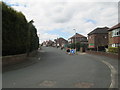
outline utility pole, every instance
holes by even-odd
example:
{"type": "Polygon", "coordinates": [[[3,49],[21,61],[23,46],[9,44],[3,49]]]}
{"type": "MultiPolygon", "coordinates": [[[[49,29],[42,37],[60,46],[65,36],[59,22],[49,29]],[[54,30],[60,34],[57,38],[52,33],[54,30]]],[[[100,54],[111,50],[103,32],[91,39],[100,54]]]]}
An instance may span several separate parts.
{"type": "Polygon", "coordinates": [[[26,46],[27,50],[27,56],[29,56],[30,48],[30,31],[32,24],[34,21],[32,20],[28,22],[28,31],[27,35],[28,33],[27,42],[27,48],[26,46]]]}
{"type": "Polygon", "coordinates": [[[75,54],[76,52],[76,29],[72,29],[75,31],[75,54]]]}
{"type": "Polygon", "coordinates": [[[72,29],[75,31],[75,50],[76,48],[76,29],[72,29]]]}

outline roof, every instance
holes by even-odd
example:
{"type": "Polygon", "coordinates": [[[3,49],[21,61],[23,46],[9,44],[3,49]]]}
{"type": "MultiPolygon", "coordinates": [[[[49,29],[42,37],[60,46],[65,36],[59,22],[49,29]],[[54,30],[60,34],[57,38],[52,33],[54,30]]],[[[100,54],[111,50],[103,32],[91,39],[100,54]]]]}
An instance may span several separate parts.
{"type": "Polygon", "coordinates": [[[53,40],[56,41],[60,40],[68,42],[67,40],[61,37],[53,40]]]}
{"type": "Polygon", "coordinates": [[[80,34],[76,33],[75,35],[69,38],[69,39],[73,38],[77,37],[75,38],[80,37],[86,37],[80,34]]]}
{"type": "Polygon", "coordinates": [[[88,34],[88,35],[97,34],[104,34],[108,33],[108,29],[110,29],[108,27],[105,27],[101,28],[97,28],[92,31],[89,33],[88,34]]]}
{"type": "Polygon", "coordinates": [[[58,39],[61,39],[67,41],[67,40],[61,37],[58,39]]]}
{"type": "Polygon", "coordinates": [[[120,23],[118,23],[118,24],[114,26],[107,30],[109,30],[110,31],[115,29],[120,28],[120,23]]]}

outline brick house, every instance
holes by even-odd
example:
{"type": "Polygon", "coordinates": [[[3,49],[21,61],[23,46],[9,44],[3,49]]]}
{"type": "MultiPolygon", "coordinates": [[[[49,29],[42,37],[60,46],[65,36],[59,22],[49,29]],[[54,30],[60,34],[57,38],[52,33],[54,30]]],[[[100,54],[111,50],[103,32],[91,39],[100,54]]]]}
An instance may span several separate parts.
{"type": "Polygon", "coordinates": [[[56,46],[61,47],[65,47],[68,43],[69,42],[65,39],[61,37],[59,38],[58,38],[54,40],[56,45],[56,46]]]}
{"type": "Polygon", "coordinates": [[[97,28],[92,31],[89,33],[88,34],[88,48],[93,48],[95,50],[99,50],[97,49],[101,50],[106,48],[104,47],[108,47],[108,29],[110,28],[106,27],[101,27],[103,28],[97,28]]]}
{"type": "Polygon", "coordinates": [[[118,23],[118,24],[114,26],[109,29],[108,28],[109,34],[109,47],[120,47],[120,23],[118,23]]]}
{"type": "Polygon", "coordinates": [[[88,43],[87,39],[88,38],[80,34],[76,33],[76,34],[68,39],[69,44],[74,43],[75,43],[75,41],[76,39],[76,42],[80,42],[82,44],[87,44],[88,43]]]}

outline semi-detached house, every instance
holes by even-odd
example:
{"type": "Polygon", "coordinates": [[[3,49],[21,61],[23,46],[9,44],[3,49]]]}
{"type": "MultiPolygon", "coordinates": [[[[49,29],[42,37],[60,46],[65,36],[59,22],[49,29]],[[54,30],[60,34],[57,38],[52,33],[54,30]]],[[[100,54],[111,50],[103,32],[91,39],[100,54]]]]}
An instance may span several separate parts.
{"type": "Polygon", "coordinates": [[[106,27],[99,27],[95,29],[89,33],[88,34],[88,48],[90,48],[94,50],[103,50],[108,47],[108,29],[110,28],[106,27]]]}
{"type": "Polygon", "coordinates": [[[118,23],[118,24],[114,26],[109,29],[108,28],[109,34],[109,47],[120,47],[120,23],[118,23]]]}

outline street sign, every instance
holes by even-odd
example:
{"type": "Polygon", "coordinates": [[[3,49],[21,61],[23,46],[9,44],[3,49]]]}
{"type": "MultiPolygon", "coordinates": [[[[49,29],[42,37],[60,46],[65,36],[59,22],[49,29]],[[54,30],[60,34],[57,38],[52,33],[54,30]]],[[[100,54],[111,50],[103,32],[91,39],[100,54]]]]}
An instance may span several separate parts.
{"type": "Polygon", "coordinates": [[[70,52],[71,54],[75,54],[75,49],[71,49],[70,52]]]}

